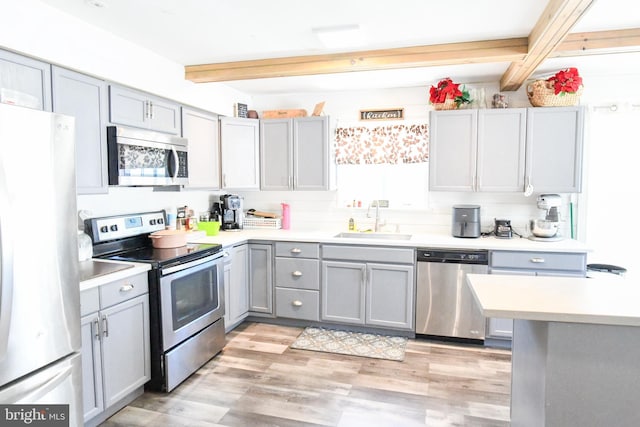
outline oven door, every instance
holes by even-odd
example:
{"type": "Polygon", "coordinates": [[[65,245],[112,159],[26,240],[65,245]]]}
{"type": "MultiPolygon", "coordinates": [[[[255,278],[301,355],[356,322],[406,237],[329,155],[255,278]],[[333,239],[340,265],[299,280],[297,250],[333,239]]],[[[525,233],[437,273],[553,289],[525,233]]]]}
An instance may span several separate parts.
{"type": "Polygon", "coordinates": [[[160,280],[161,318],[163,342],[163,348],[165,352],[223,317],[224,313],[223,274],[223,253],[218,254],[177,266],[162,269],[162,275],[160,280]]]}

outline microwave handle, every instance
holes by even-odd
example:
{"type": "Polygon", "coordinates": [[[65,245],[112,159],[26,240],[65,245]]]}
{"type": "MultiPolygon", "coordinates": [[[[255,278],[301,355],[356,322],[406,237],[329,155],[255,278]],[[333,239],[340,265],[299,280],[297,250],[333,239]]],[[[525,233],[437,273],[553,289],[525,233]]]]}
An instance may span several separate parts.
{"type": "Polygon", "coordinates": [[[173,181],[177,178],[179,170],[179,161],[178,154],[175,148],[171,146],[172,156],[173,161],[169,160],[168,167],[169,174],[170,174],[173,181]]]}
{"type": "Polygon", "coordinates": [[[0,361],[6,356],[8,349],[8,344],[13,300],[12,296],[13,292],[13,250],[12,246],[13,242],[9,218],[9,194],[1,162],[0,165],[0,269],[0,361]]]}

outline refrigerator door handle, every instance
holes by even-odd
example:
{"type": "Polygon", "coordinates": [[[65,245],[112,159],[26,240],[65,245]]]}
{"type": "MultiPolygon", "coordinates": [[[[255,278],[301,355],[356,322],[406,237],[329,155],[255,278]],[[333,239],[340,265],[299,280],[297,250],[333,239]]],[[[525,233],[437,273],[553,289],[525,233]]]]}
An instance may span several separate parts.
{"type": "Polygon", "coordinates": [[[19,392],[12,396],[12,400],[15,402],[36,402],[41,398],[45,396],[65,381],[68,377],[72,375],[73,368],[73,364],[69,363],[63,363],[62,366],[56,368],[56,370],[46,377],[41,379],[38,376],[38,384],[32,384],[26,389],[19,392]]]}
{"type": "Polygon", "coordinates": [[[12,311],[13,295],[13,245],[10,224],[8,217],[9,197],[4,170],[0,163],[0,270],[0,361],[6,356],[7,352],[12,311]]]}

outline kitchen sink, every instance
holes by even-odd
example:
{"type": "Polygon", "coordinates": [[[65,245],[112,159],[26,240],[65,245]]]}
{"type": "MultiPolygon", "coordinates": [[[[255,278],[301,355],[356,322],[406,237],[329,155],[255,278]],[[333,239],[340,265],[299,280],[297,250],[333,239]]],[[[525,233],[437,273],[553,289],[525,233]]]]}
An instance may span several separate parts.
{"type": "Polygon", "coordinates": [[[412,236],[411,234],[390,233],[368,232],[341,232],[333,237],[342,238],[369,239],[397,240],[410,240],[412,236]]]}

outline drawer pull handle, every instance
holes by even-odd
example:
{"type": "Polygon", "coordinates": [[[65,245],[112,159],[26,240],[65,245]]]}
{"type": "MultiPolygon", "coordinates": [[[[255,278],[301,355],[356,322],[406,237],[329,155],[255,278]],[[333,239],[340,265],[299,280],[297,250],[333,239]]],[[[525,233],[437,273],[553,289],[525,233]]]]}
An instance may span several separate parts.
{"type": "Polygon", "coordinates": [[[533,257],[535,258],[531,258],[531,262],[536,263],[544,263],[546,259],[538,257],[533,257]]]}
{"type": "Polygon", "coordinates": [[[121,286],[119,290],[121,291],[119,292],[128,292],[134,289],[134,285],[132,284],[128,284],[121,286]]]}
{"type": "Polygon", "coordinates": [[[298,271],[294,271],[293,273],[292,271],[292,276],[296,277],[300,277],[302,276],[302,272],[298,271]]]}
{"type": "Polygon", "coordinates": [[[296,300],[292,302],[292,305],[295,307],[301,307],[303,305],[302,301],[296,300]]]}
{"type": "Polygon", "coordinates": [[[294,248],[289,252],[296,254],[298,254],[302,252],[303,251],[299,248],[294,248]]]}

